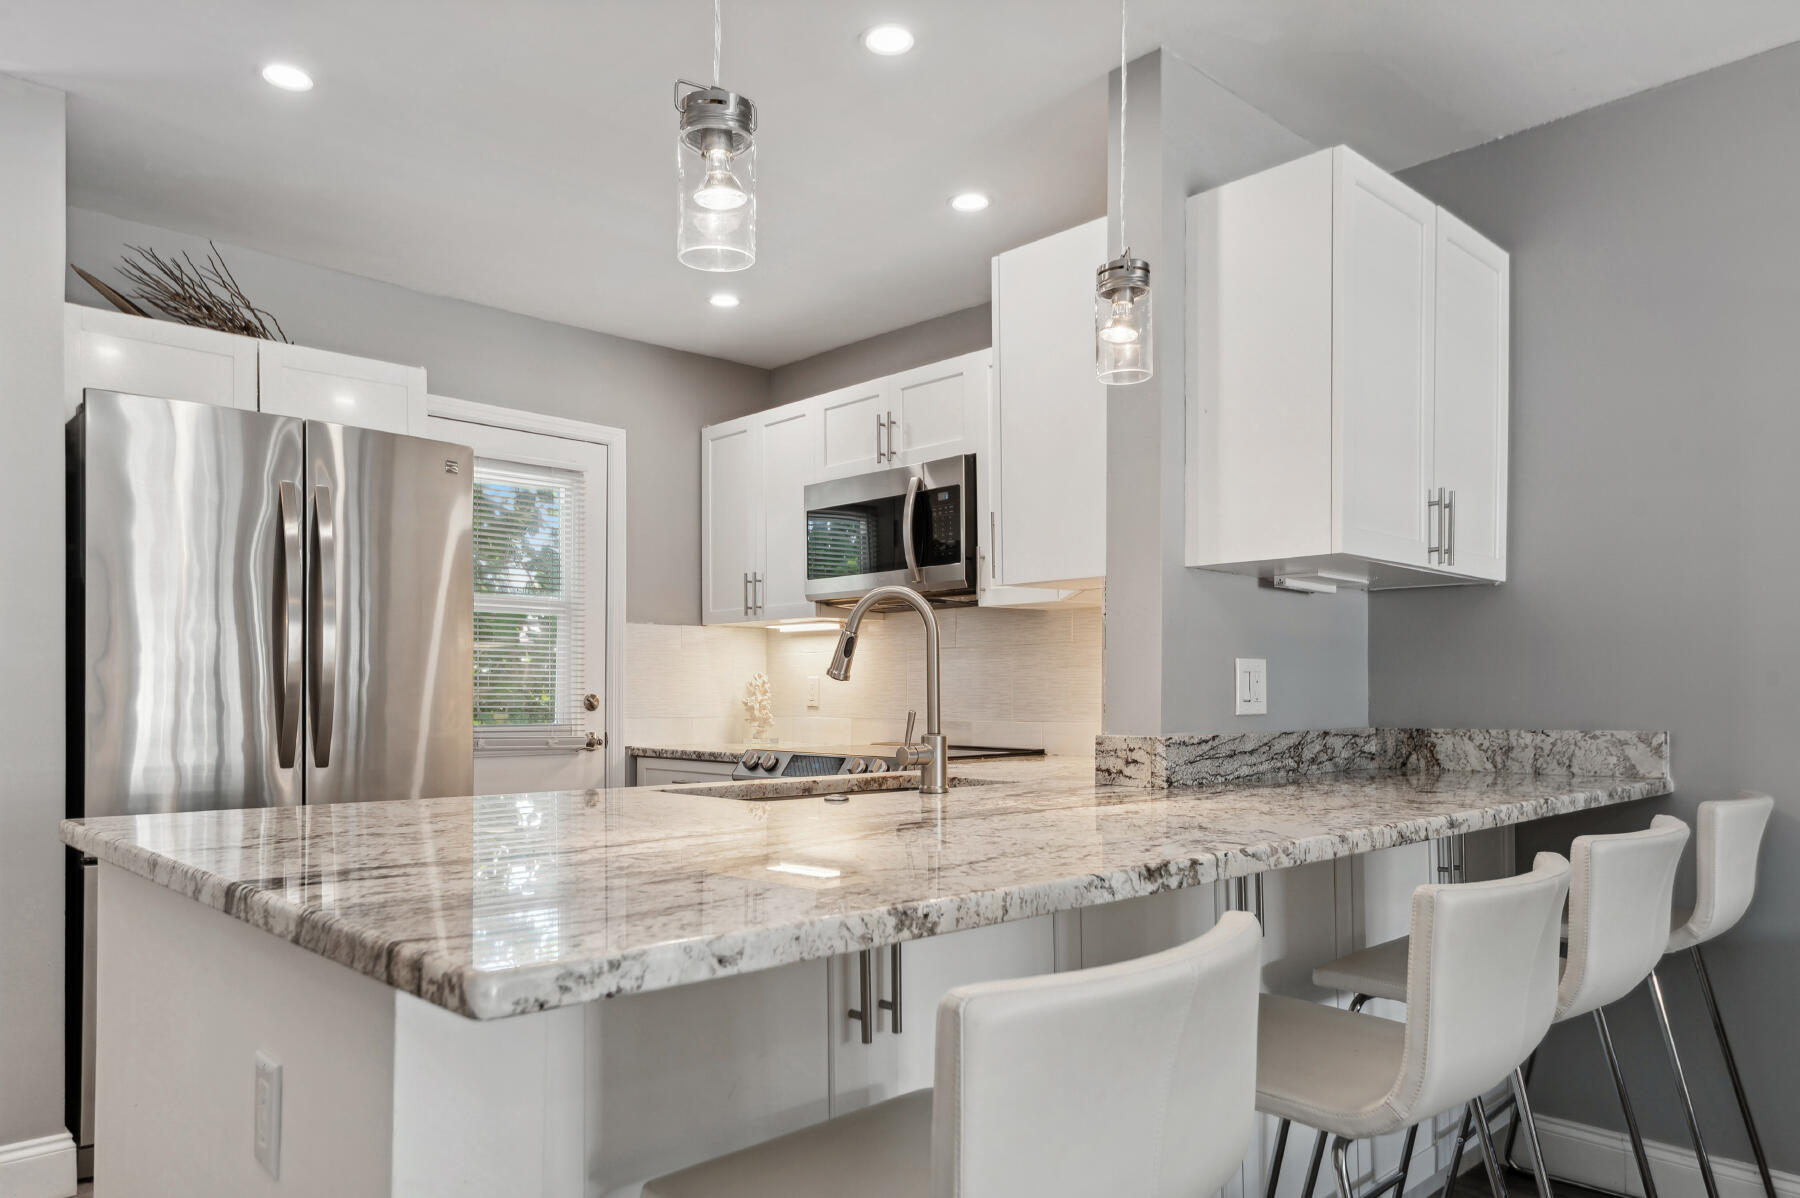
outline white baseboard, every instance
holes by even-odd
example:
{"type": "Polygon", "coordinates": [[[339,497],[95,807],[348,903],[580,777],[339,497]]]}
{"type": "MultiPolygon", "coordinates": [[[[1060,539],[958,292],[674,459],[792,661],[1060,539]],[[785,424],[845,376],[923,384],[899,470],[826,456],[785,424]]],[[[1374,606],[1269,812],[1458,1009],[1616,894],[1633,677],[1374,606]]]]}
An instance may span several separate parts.
{"type": "MultiPolygon", "coordinates": [[[[1641,1198],[1643,1192],[1630,1143],[1626,1134],[1540,1114],[1536,1121],[1549,1175],[1601,1190],[1641,1198]]],[[[1704,1198],[1705,1192],[1696,1156],[1691,1149],[1647,1139],[1646,1150],[1660,1198],[1704,1198]]],[[[1713,1155],[1711,1159],[1721,1198],[1764,1198],[1760,1176],[1754,1164],[1713,1155]]],[[[1772,1176],[1780,1198],[1800,1198],[1800,1175],[1774,1170],[1772,1176]]],[[[1515,1150],[1515,1160],[1523,1166],[1529,1163],[1528,1148],[1522,1139],[1515,1150]]]]}
{"type": "Polygon", "coordinates": [[[76,1146],[72,1137],[65,1131],[57,1134],[0,1146],[0,1198],[70,1198],[77,1189],[77,1169],[76,1146]]]}

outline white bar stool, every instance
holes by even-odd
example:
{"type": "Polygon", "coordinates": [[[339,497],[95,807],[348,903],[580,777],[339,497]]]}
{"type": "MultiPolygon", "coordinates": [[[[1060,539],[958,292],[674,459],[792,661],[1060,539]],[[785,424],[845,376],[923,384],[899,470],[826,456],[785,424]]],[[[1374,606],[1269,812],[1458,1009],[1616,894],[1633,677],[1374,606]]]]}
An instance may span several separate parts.
{"type": "Polygon", "coordinates": [[[1257,1003],[1262,945],[1259,925],[1246,913],[1227,913],[1211,932],[1169,951],[1105,967],[959,988],[947,994],[938,1009],[935,1085],[654,1180],[645,1185],[642,1198],[826,1198],[852,1193],[861,1198],[1047,1198],[1123,1194],[1188,1198],[1216,1192],[1243,1162],[1253,1128],[1257,1003]]]}
{"type": "MultiPolygon", "coordinates": [[[[1509,1077],[1545,1034],[1556,1009],[1561,912],[1570,884],[1570,864],[1558,854],[1542,853],[1529,874],[1487,882],[1421,886],[1414,892],[1404,998],[1408,1009],[1405,1024],[1283,996],[1263,995],[1258,1033],[1257,1110],[1330,1133],[1339,1198],[1355,1198],[1346,1152],[1353,1141],[1413,1129],[1418,1123],[1470,1103],[1509,1077]]],[[[1396,1184],[1392,1177],[1376,1186],[1377,1193],[1396,1184]]]]}
{"type": "MultiPolygon", "coordinates": [[[[1674,912],[1666,953],[1689,951],[1734,1090],[1767,1198],[1776,1198],[1776,1190],[1699,946],[1727,932],[1743,917],[1754,895],[1756,870],[1761,844],[1775,802],[1770,795],[1745,791],[1733,799],[1701,802],[1697,814],[1695,906],[1692,911],[1674,912]]],[[[1653,968],[1649,976],[1652,1001],[1678,1087],[1708,1198],[1719,1198],[1718,1187],[1701,1132],[1672,1029],[1661,979],[1653,968]]]]}
{"type": "MultiPolygon", "coordinates": [[[[1647,1198],[1657,1198],[1644,1147],[1603,1008],[1628,994],[1649,976],[1667,947],[1661,911],[1671,904],[1674,880],[1690,830],[1681,820],[1660,814],[1644,832],[1576,837],[1572,844],[1566,958],[1562,967],[1554,1023],[1592,1013],[1618,1094],[1647,1198]]],[[[1401,938],[1351,954],[1314,971],[1316,985],[1354,990],[1359,995],[1404,1001],[1407,939],[1401,938]]],[[[1529,1140],[1541,1195],[1551,1194],[1522,1071],[1515,1071],[1513,1099],[1529,1140]]],[[[1445,1190],[1450,1193],[1468,1134],[1466,1116],[1445,1190]]]]}

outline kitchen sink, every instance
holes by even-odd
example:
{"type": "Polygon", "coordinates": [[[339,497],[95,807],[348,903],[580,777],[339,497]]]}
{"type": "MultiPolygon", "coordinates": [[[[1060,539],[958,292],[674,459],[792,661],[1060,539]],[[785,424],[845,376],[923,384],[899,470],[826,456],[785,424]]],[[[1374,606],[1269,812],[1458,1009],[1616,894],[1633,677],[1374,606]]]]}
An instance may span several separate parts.
{"type": "MultiPolygon", "coordinates": [[[[881,793],[901,791],[919,791],[919,777],[914,771],[867,775],[831,775],[818,777],[758,780],[724,783],[699,783],[657,788],[675,793],[694,794],[750,801],[761,801],[865,793],[881,793]]],[[[988,785],[990,780],[950,777],[952,788],[988,785]]]]}

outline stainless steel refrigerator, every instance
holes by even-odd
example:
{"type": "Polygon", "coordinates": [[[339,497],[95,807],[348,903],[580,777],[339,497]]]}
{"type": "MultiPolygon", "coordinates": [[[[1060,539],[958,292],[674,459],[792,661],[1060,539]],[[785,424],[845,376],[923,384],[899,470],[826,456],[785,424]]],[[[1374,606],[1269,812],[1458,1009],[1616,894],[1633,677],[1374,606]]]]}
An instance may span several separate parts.
{"type": "MultiPolygon", "coordinates": [[[[219,406],[90,390],[68,429],[70,813],[96,816],[458,795],[472,789],[472,450],[465,446],[219,406]]],[[[92,1142],[92,865],[71,861],[71,1022],[71,1122],[84,1148],[92,1142]]]]}

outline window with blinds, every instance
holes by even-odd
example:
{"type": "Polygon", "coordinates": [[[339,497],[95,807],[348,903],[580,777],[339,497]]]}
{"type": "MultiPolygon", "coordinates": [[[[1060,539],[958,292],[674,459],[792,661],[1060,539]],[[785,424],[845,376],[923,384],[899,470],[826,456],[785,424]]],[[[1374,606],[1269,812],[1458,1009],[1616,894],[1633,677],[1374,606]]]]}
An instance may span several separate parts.
{"type": "Polygon", "coordinates": [[[474,635],[474,722],[477,748],[526,747],[581,733],[584,720],[582,697],[590,690],[585,679],[584,557],[585,479],[576,471],[476,458],[473,482],[474,635]]]}

